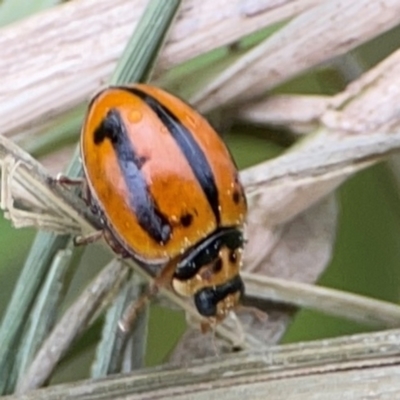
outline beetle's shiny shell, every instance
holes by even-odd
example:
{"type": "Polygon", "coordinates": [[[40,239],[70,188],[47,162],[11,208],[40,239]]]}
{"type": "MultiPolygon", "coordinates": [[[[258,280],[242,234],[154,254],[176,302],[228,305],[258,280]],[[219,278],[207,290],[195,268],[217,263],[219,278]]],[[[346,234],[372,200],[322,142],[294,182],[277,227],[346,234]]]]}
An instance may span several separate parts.
{"type": "Polygon", "coordinates": [[[99,93],[91,102],[83,127],[81,138],[81,155],[90,191],[104,216],[108,228],[119,242],[135,257],[150,264],[157,263],[173,258],[209,235],[219,227],[242,226],[246,211],[246,202],[235,164],[223,142],[205,119],[184,102],[162,90],[151,86],[139,84],[125,87],[111,87],[99,93]]]}

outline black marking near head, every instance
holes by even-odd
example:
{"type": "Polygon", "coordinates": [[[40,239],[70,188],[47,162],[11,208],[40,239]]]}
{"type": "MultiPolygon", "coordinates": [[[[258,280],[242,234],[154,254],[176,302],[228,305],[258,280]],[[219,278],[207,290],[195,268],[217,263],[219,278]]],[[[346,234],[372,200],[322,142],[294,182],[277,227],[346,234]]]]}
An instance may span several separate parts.
{"type": "Polygon", "coordinates": [[[211,168],[204,153],[190,132],[171,111],[150,95],[136,88],[128,88],[129,91],[143,100],[154,112],[168,130],[185,156],[209,203],[216,219],[217,225],[219,225],[220,221],[219,199],[218,190],[211,168]]]}
{"type": "Polygon", "coordinates": [[[213,273],[217,273],[221,271],[223,267],[223,262],[221,258],[219,257],[218,257],[213,265],[212,270],[213,273]]]}
{"type": "Polygon", "coordinates": [[[105,140],[110,140],[116,154],[119,166],[129,192],[129,204],[133,209],[140,225],[149,235],[152,239],[161,244],[167,243],[170,238],[172,229],[167,218],[162,213],[158,208],[151,194],[148,189],[146,181],[140,169],[141,169],[146,159],[137,155],[128,135],[126,128],[119,113],[116,109],[111,109],[101,123],[94,132],[94,141],[97,146],[105,140]]]}
{"type": "Polygon", "coordinates": [[[232,251],[242,247],[244,241],[242,232],[234,228],[228,228],[226,229],[221,229],[217,231],[212,235],[208,237],[201,242],[194,248],[190,249],[182,258],[177,265],[175,270],[174,277],[180,280],[187,280],[194,277],[202,267],[215,261],[219,258],[219,253],[222,247],[224,246],[228,247],[232,251]]]}
{"type": "Polygon", "coordinates": [[[238,275],[233,278],[227,282],[222,285],[204,288],[200,290],[194,295],[194,299],[196,307],[198,311],[202,316],[207,317],[212,317],[216,316],[217,312],[217,306],[219,302],[225,299],[228,295],[236,293],[240,293],[240,297],[242,297],[244,292],[244,285],[241,277],[238,275]]]}

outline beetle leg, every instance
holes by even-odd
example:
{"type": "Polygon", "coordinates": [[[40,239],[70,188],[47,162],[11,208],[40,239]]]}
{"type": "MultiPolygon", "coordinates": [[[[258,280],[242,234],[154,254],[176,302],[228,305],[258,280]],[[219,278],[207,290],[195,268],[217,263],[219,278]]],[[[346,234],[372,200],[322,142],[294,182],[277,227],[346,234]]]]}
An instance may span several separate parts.
{"type": "Polygon", "coordinates": [[[56,178],[52,178],[54,182],[62,185],[71,186],[77,186],[82,185],[85,183],[85,179],[83,178],[71,178],[63,174],[58,174],[56,178]]]}
{"type": "Polygon", "coordinates": [[[237,351],[241,350],[245,348],[246,336],[244,328],[236,313],[233,311],[230,312],[230,317],[231,317],[235,324],[237,336],[236,342],[232,344],[232,349],[233,351],[237,351]]]}
{"type": "Polygon", "coordinates": [[[159,287],[155,282],[150,285],[148,289],[144,294],[140,296],[138,300],[133,302],[129,305],[127,307],[124,312],[122,317],[118,323],[119,329],[123,332],[128,332],[132,330],[134,322],[135,322],[139,314],[151,299],[156,296],[159,290],[159,287]]]}
{"type": "Polygon", "coordinates": [[[112,232],[108,230],[104,230],[104,237],[107,243],[113,251],[115,253],[123,258],[127,258],[131,256],[129,252],[126,249],[117,239],[112,233],[112,232]]]}
{"type": "Polygon", "coordinates": [[[158,294],[160,288],[164,288],[169,287],[171,283],[172,277],[174,273],[177,261],[175,258],[166,264],[159,274],[150,285],[145,293],[139,297],[139,299],[127,306],[121,319],[118,324],[121,331],[126,332],[131,330],[136,319],[138,315],[149,301],[153,298],[158,294]]]}
{"type": "Polygon", "coordinates": [[[96,242],[102,238],[104,234],[104,230],[98,230],[84,236],[76,236],[74,239],[74,245],[77,246],[85,245],[96,242]]]}
{"type": "Polygon", "coordinates": [[[67,187],[81,187],[81,197],[84,202],[90,207],[92,211],[95,215],[98,211],[97,207],[93,199],[88,185],[86,179],[82,178],[71,178],[63,174],[58,174],[56,178],[51,178],[51,183],[56,184],[67,187]]]}
{"type": "Polygon", "coordinates": [[[237,306],[237,310],[240,311],[244,311],[252,315],[258,322],[265,323],[268,319],[268,315],[266,312],[259,309],[257,307],[244,305],[241,304],[237,306]]]}

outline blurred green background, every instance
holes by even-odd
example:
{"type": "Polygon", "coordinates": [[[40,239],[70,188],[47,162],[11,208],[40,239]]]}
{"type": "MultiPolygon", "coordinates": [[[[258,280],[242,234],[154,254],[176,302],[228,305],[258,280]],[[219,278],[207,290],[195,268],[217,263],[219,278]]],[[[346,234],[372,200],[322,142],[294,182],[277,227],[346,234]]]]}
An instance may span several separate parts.
{"type": "MultiPolygon", "coordinates": [[[[336,193],[340,209],[336,246],[332,261],[318,283],[323,285],[394,302],[399,302],[400,272],[400,205],[398,187],[386,164],[380,164],[358,174],[346,182],[336,193]]],[[[6,306],[35,232],[30,229],[13,230],[9,222],[0,217],[0,316],[6,306]]],[[[279,136],[285,133],[258,127],[233,126],[223,135],[241,168],[247,167],[277,154],[284,149],[279,136]]],[[[182,313],[154,305],[152,309],[150,321],[147,364],[154,365],[163,361],[184,330],[185,324],[182,313]]],[[[299,312],[284,338],[285,342],[314,339],[368,331],[368,327],[340,319],[325,316],[315,312],[304,310],[299,312]]],[[[96,340],[99,336],[101,322],[97,322],[77,344],[63,362],[53,381],[77,379],[87,377],[89,364],[92,359],[96,340]]],[[[315,93],[332,94],[342,89],[346,83],[340,72],[326,69],[316,73],[310,73],[294,80],[275,90],[279,92],[315,93]]],[[[367,69],[398,47],[400,40],[399,29],[395,29],[354,51],[351,56],[367,69]]],[[[108,259],[107,253],[94,245],[86,252],[83,262],[88,268],[80,268],[71,279],[71,288],[67,296],[66,304],[108,259]]],[[[31,1],[28,9],[26,0],[3,0],[0,4],[0,24],[5,24],[39,10],[54,5],[60,1],[31,1]]]]}

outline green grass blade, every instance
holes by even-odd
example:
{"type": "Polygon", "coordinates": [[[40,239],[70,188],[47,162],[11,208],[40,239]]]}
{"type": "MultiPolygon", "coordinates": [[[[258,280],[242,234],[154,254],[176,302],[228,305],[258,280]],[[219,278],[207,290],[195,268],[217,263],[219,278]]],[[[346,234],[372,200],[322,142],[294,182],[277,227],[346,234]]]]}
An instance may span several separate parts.
{"type": "Polygon", "coordinates": [[[30,314],[28,324],[29,328],[24,337],[24,342],[21,347],[21,351],[18,357],[18,365],[19,375],[23,374],[31,362],[35,354],[54,325],[56,316],[56,312],[59,305],[63,290],[64,282],[64,278],[70,264],[72,255],[71,249],[67,249],[58,251],[48,272],[42,287],[38,295],[33,308],[30,314]]]}
{"type": "Polygon", "coordinates": [[[35,298],[53,260],[54,256],[60,248],[64,248],[69,240],[69,236],[61,236],[43,232],[39,232],[36,237],[32,246],[32,249],[24,265],[3,319],[0,328],[0,371],[2,379],[0,379],[0,392],[3,393],[7,385],[8,373],[18,350],[23,329],[35,298]]]}
{"type": "Polygon", "coordinates": [[[151,0],[148,5],[136,29],[134,34],[131,38],[110,80],[110,85],[118,85],[133,82],[143,82],[147,81],[152,71],[153,65],[164,42],[164,40],[173,21],[180,4],[180,0],[170,0],[166,1],[160,0],[151,0]]]}

